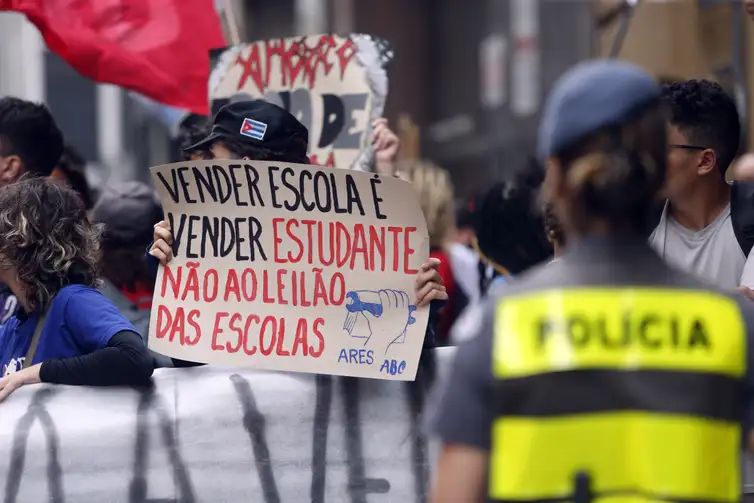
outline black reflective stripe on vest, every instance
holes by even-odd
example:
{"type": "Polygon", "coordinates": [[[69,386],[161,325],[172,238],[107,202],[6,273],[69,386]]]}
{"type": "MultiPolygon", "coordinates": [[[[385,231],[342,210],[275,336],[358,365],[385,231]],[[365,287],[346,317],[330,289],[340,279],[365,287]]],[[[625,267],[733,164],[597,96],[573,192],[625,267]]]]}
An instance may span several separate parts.
{"type": "Polygon", "coordinates": [[[720,375],[677,371],[645,370],[626,371],[614,370],[574,370],[540,374],[524,377],[499,380],[495,385],[495,411],[498,416],[546,417],[599,412],[640,411],[690,415],[735,422],[740,420],[742,415],[741,398],[743,390],[742,383],[733,378],[720,375]]]}

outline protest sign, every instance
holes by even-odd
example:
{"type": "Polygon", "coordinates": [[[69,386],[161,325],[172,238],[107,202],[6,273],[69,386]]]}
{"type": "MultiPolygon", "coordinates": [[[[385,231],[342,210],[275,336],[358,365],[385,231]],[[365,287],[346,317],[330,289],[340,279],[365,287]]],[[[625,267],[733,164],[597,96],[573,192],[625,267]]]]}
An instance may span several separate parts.
{"type": "Polygon", "coordinates": [[[213,111],[228,102],[246,99],[265,99],[286,109],[300,120],[309,131],[309,156],[312,164],[361,170],[369,170],[372,153],[370,145],[373,120],[382,116],[388,87],[386,67],[393,55],[386,41],[368,35],[354,34],[346,37],[330,34],[253,42],[213,52],[209,88],[213,111]]]}
{"type": "Polygon", "coordinates": [[[416,382],[404,382],[290,374],[250,370],[230,370],[211,366],[188,369],[161,369],[154,372],[153,385],[142,389],[37,384],[20,387],[0,407],[0,442],[5,452],[0,458],[0,499],[7,503],[69,503],[245,502],[334,503],[426,502],[439,445],[425,436],[422,420],[429,387],[449,375],[454,348],[426,350],[416,382]]]}
{"type": "Polygon", "coordinates": [[[219,161],[213,160],[171,164],[152,168],[152,174],[174,236],[174,259],[158,273],[150,327],[149,346],[158,353],[191,361],[278,370],[402,380],[414,379],[428,321],[428,308],[415,306],[414,280],[429,252],[426,224],[412,185],[397,178],[314,166],[248,161],[219,161]]]}

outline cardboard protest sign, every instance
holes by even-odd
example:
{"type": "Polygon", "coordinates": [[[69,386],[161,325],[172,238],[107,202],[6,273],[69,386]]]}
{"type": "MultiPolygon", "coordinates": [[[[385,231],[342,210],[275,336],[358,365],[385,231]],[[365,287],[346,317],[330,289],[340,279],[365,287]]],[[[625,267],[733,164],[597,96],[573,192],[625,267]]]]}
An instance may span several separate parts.
{"type": "Polygon", "coordinates": [[[399,179],[372,174],[312,166],[250,161],[208,161],[169,164],[151,170],[174,236],[174,259],[159,272],[152,311],[149,347],[162,354],[192,361],[278,370],[402,380],[414,379],[428,321],[428,309],[415,307],[414,283],[420,267],[429,254],[426,224],[412,185],[399,179]]]}
{"type": "Polygon", "coordinates": [[[264,99],[285,108],[302,122],[309,131],[309,152],[311,164],[368,171],[372,154],[370,146],[372,120],[382,116],[389,83],[385,68],[393,55],[386,41],[368,35],[354,34],[346,37],[330,34],[254,42],[232,47],[213,53],[209,89],[213,112],[229,101],[248,99],[264,99]]]}

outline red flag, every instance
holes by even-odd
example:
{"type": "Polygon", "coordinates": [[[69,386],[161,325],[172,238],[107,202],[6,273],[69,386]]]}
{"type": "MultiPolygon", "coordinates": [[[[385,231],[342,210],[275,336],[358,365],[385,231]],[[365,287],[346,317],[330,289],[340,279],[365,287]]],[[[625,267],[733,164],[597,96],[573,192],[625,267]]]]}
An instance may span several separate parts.
{"type": "Polygon", "coordinates": [[[140,93],[160,102],[205,115],[209,114],[207,86],[210,68],[208,50],[225,46],[221,25],[211,0],[0,0],[0,10],[10,10],[22,13],[39,29],[49,48],[84,76],[98,82],[115,84],[140,93]]]}

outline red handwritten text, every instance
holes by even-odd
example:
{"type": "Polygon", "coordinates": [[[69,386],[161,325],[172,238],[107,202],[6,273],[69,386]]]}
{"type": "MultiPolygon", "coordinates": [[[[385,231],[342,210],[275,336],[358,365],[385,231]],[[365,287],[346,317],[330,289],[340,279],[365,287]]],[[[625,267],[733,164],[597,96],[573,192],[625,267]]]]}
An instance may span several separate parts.
{"type": "Polygon", "coordinates": [[[349,38],[339,42],[331,35],[324,35],[312,46],[307,45],[305,38],[295,40],[289,39],[272,40],[253,44],[247,57],[238,56],[236,63],[242,66],[242,73],[237,87],[240,91],[250,79],[261,94],[265,93],[269,85],[273,69],[279,68],[281,72],[280,78],[282,86],[294,86],[300,76],[306,88],[313,89],[318,75],[328,76],[335,65],[339,70],[342,80],[348,65],[356,53],[356,46],[349,38]],[[277,66],[273,64],[276,59],[279,61],[277,66]]]}
{"type": "Polygon", "coordinates": [[[198,262],[189,262],[184,266],[166,266],[163,274],[160,292],[161,297],[168,295],[180,302],[188,301],[210,303],[220,298],[225,302],[255,302],[306,307],[338,306],[343,304],[346,292],[345,277],[339,271],[329,275],[323,274],[323,269],[315,267],[308,271],[282,269],[257,271],[251,268],[240,270],[231,269],[222,275],[212,268],[200,273],[198,262]]]}
{"type": "Polygon", "coordinates": [[[390,269],[395,272],[400,271],[411,276],[419,271],[410,267],[410,260],[415,251],[410,245],[412,234],[418,230],[414,227],[379,226],[360,224],[346,225],[340,222],[323,223],[314,220],[273,218],[274,256],[276,264],[299,264],[345,267],[351,270],[383,271],[390,269]],[[282,243],[291,244],[287,252],[282,251],[282,243]],[[390,248],[393,253],[387,253],[387,244],[393,244],[390,248]]]}
{"type": "MultiPolygon", "coordinates": [[[[292,337],[286,330],[286,319],[272,316],[261,317],[257,314],[220,312],[216,313],[211,336],[211,347],[213,351],[236,353],[241,350],[248,356],[258,355],[269,356],[274,353],[279,356],[301,356],[315,358],[319,358],[326,347],[323,334],[324,318],[318,317],[311,321],[301,317],[294,323],[295,327],[292,337]]],[[[158,305],[156,336],[159,340],[167,337],[171,343],[177,341],[182,346],[195,346],[202,338],[202,330],[198,321],[201,315],[198,310],[192,310],[187,314],[182,307],[176,308],[174,314],[166,305],[158,305]]]]}

